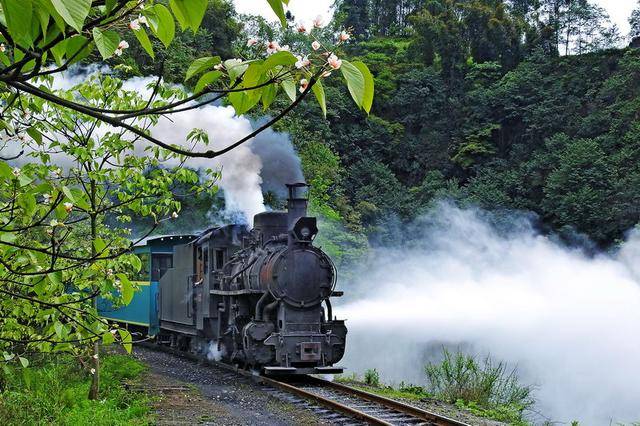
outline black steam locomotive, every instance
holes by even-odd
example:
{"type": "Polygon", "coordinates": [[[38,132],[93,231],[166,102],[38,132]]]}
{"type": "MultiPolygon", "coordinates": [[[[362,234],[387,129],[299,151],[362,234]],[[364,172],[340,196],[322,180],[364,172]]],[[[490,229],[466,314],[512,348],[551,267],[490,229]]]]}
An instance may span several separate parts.
{"type": "MultiPolygon", "coordinates": [[[[254,216],[254,228],[250,231],[244,225],[229,225],[211,229],[191,239],[184,236],[162,237],[164,253],[151,250],[150,266],[153,286],[153,275],[159,278],[156,329],[158,341],[231,363],[259,369],[266,374],[296,374],[341,373],[343,368],[333,366],[343,357],[347,330],[343,320],[333,319],[330,298],[343,294],[335,291],[336,271],[331,259],[312,242],[318,232],[316,218],[307,216],[307,185],[302,183],[288,185],[289,196],[287,212],[273,211],[254,216]],[[171,246],[171,258],[166,257],[167,246],[171,246]],[[165,255],[164,263],[153,260],[165,255]]],[[[104,316],[127,322],[126,318],[113,314],[104,316]]]]}

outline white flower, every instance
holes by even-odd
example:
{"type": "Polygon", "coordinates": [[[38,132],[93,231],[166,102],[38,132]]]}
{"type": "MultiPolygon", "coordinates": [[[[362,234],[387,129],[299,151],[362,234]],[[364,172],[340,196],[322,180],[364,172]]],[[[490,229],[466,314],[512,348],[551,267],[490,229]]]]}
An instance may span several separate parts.
{"type": "Polygon", "coordinates": [[[309,83],[308,80],[303,78],[303,79],[300,80],[300,86],[299,90],[301,93],[305,91],[307,88],[309,83]]]}
{"type": "Polygon", "coordinates": [[[99,356],[97,353],[93,355],[93,358],[97,360],[99,357],[99,356]]]}
{"type": "Polygon", "coordinates": [[[3,53],[6,51],[6,47],[4,43],[0,43],[0,52],[4,52],[3,53]]]}
{"type": "Polygon", "coordinates": [[[117,279],[114,281],[114,285],[117,289],[121,289],[121,281],[117,279]]]}
{"type": "Polygon", "coordinates": [[[329,77],[331,75],[331,71],[325,71],[322,75],[323,78],[329,77]]]}
{"type": "Polygon", "coordinates": [[[299,69],[310,65],[310,61],[307,56],[301,57],[303,56],[297,56],[297,60],[295,64],[296,68],[298,68],[299,69]]]}
{"type": "Polygon", "coordinates": [[[216,70],[220,70],[224,68],[224,67],[223,63],[219,63],[213,66],[215,67],[212,67],[216,70]]]}
{"type": "Polygon", "coordinates": [[[117,332],[117,329],[114,329],[110,330],[110,333],[113,335],[117,334],[118,330],[117,332]]]}
{"type": "Polygon", "coordinates": [[[298,23],[296,28],[299,33],[306,33],[307,31],[307,29],[303,23],[298,23]]]}
{"type": "Polygon", "coordinates": [[[14,169],[13,167],[12,173],[15,177],[19,177],[21,175],[21,171],[20,168],[16,167],[14,169]]]}
{"type": "Polygon", "coordinates": [[[113,269],[109,268],[108,270],[107,268],[107,276],[109,277],[113,276],[113,269]]]}
{"type": "Polygon", "coordinates": [[[177,219],[179,215],[178,214],[178,213],[174,211],[171,216],[173,219],[177,219]]]}
{"type": "Polygon", "coordinates": [[[134,31],[136,31],[140,30],[141,26],[140,25],[139,19],[133,19],[129,24],[129,28],[134,31]]]}
{"type": "Polygon", "coordinates": [[[313,24],[314,28],[322,28],[323,24],[323,20],[321,16],[319,15],[313,20],[313,24]]]}
{"type": "Polygon", "coordinates": [[[280,46],[278,49],[278,51],[288,51],[290,50],[290,46],[288,45],[283,45],[285,46],[280,46]]]}
{"type": "Polygon", "coordinates": [[[254,38],[250,38],[247,42],[247,47],[250,47],[258,43],[258,40],[254,38]]]}
{"type": "Polygon", "coordinates": [[[63,205],[66,212],[69,213],[73,210],[73,204],[69,202],[65,202],[63,205]]]}
{"type": "Polygon", "coordinates": [[[139,15],[138,19],[136,20],[140,23],[138,24],[143,24],[147,26],[149,26],[148,22],[146,17],[142,15],[139,15]]]}
{"type": "Polygon", "coordinates": [[[327,61],[328,63],[332,68],[337,70],[338,69],[341,67],[342,62],[335,54],[331,54],[328,59],[327,61]]]}
{"type": "Polygon", "coordinates": [[[342,31],[339,35],[339,40],[343,42],[344,42],[350,39],[350,34],[344,31],[342,31]]]}
{"type": "Polygon", "coordinates": [[[313,50],[317,51],[321,46],[321,44],[316,40],[314,40],[311,45],[313,49],[313,50]]]}
{"type": "Polygon", "coordinates": [[[129,47],[129,45],[127,41],[123,40],[119,42],[118,46],[115,51],[115,55],[120,56],[121,56],[124,50],[125,49],[129,47]]]}
{"type": "Polygon", "coordinates": [[[96,372],[95,368],[91,368],[90,372],[93,376],[96,372]]]}
{"type": "Polygon", "coordinates": [[[50,222],[50,226],[53,227],[54,227],[58,226],[59,222],[55,219],[52,219],[50,222]]]}
{"type": "Polygon", "coordinates": [[[266,48],[267,54],[272,54],[276,52],[280,49],[279,43],[275,41],[271,41],[266,44],[266,48]]]}

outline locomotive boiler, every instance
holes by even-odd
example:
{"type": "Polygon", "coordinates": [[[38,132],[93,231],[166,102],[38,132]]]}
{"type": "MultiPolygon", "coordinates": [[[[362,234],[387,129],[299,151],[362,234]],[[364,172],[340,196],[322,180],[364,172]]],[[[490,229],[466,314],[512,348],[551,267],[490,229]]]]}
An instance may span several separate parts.
{"type": "Polygon", "coordinates": [[[287,211],[262,212],[254,217],[254,228],[249,231],[245,225],[229,225],[210,229],[186,244],[176,244],[172,249],[172,264],[159,280],[159,341],[194,352],[205,352],[210,357],[257,369],[267,374],[305,374],[342,372],[342,368],[335,366],[344,354],[347,330],[343,321],[333,317],[331,299],[343,293],[335,291],[337,270],[331,260],[313,241],[318,232],[316,218],[307,216],[308,186],[302,183],[288,185],[287,211]]]}

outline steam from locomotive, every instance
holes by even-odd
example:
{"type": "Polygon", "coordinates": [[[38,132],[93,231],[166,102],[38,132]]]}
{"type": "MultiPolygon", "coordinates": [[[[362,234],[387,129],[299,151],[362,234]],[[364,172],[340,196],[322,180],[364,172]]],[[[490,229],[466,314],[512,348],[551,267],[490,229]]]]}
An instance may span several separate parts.
{"type": "Polygon", "coordinates": [[[185,350],[208,353],[225,361],[257,368],[268,374],[339,373],[342,369],[333,365],[343,357],[347,330],[342,320],[333,319],[330,298],[342,294],[335,291],[336,271],[331,259],[312,243],[318,232],[316,218],[307,216],[307,185],[302,183],[288,185],[289,196],[287,212],[264,212],[254,216],[254,228],[250,231],[243,225],[229,225],[208,230],[189,243],[173,246],[173,264],[160,279],[159,340],[185,350]]]}

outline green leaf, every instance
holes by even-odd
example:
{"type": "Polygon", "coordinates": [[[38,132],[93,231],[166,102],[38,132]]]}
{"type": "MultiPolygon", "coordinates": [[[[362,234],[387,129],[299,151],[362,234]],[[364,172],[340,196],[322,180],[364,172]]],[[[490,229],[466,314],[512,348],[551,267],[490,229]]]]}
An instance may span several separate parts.
{"type": "Polygon", "coordinates": [[[152,28],[159,40],[163,43],[165,47],[169,46],[174,38],[175,34],[175,22],[173,16],[166,7],[161,4],[156,4],[153,8],[156,14],[158,22],[157,26],[152,28]]]}
{"type": "Polygon", "coordinates": [[[4,233],[0,233],[0,241],[11,243],[15,241],[17,239],[17,235],[15,233],[7,232],[2,232],[4,233]]]}
{"type": "Polygon", "coordinates": [[[262,91],[262,99],[263,109],[266,110],[276,98],[278,90],[278,85],[274,83],[264,87],[262,91]]]}
{"type": "Polygon", "coordinates": [[[34,127],[32,126],[33,127],[29,127],[26,131],[29,136],[36,142],[39,144],[43,143],[42,142],[42,135],[40,131],[34,127]]]}
{"type": "Polygon", "coordinates": [[[1,176],[7,179],[11,179],[13,176],[12,172],[12,168],[5,162],[4,161],[0,161],[0,176],[1,176]]]}
{"type": "Polygon", "coordinates": [[[152,58],[156,58],[154,53],[152,44],[146,32],[145,28],[141,26],[141,28],[133,31],[136,37],[140,44],[149,55],[152,58]]]}
{"type": "Polygon", "coordinates": [[[289,79],[287,80],[282,80],[281,84],[285,92],[291,100],[291,101],[295,101],[297,96],[296,91],[296,85],[293,80],[289,79]]]}
{"type": "Polygon", "coordinates": [[[190,65],[186,73],[185,82],[192,78],[194,76],[210,68],[219,63],[221,60],[219,56],[213,57],[205,57],[199,58],[193,61],[190,65]]]}
{"type": "Polygon", "coordinates": [[[229,77],[232,82],[242,75],[245,72],[249,65],[238,59],[231,59],[224,61],[224,66],[228,73],[229,77]]]}
{"type": "Polygon", "coordinates": [[[297,58],[289,51],[280,51],[271,55],[264,61],[263,66],[266,71],[280,65],[285,66],[289,66],[293,65],[297,62],[297,58]]]}
{"type": "Polygon", "coordinates": [[[365,88],[365,82],[361,71],[351,63],[345,60],[342,60],[342,64],[340,68],[342,74],[346,81],[348,89],[355,102],[359,107],[363,107],[363,103],[365,88]]]}
{"type": "Polygon", "coordinates": [[[123,346],[128,353],[130,354],[132,350],[132,339],[131,335],[128,331],[123,329],[119,329],[118,332],[120,335],[123,346]]]}
{"type": "MultiPolygon", "coordinates": [[[[66,57],[68,58],[75,57],[70,63],[75,63],[80,61],[88,56],[92,52],[92,48],[91,44],[86,45],[87,38],[81,35],[75,35],[67,39],[66,48],[66,57]],[[82,51],[78,53],[81,48],[82,51]]],[[[116,51],[114,47],[114,51],[112,54],[116,51]]]]}
{"type": "Polygon", "coordinates": [[[193,92],[197,93],[201,92],[206,86],[215,82],[222,76],[222,72],[217,70],[208,72],[201,76],[197,83],[193,92]]]}
{"type": "Polygon", "coordinates": [[[112,333],[108,332],[107,332],[102,335],[102,341],[104,345],[108,345],[112,344],[115,340],[115,339],[112,333]]]}
{"type": "Polygon", "coordinates": [[[324,118],[325,117],[326,119],[326,111],[327,113],[326,105],[326,101],[324,89],[320,81],[318,81],[312,86],[312,90],[322,110],[324,118]]]}
{"type": "Polygon", "coordinates": [[[23,357],[19,357],[19,360],[23,368],[27,368],[29,365],[29,360],[23,357]]]}
{"type": "Polygon", "coordinates": [[[122,273],[115,274],[120,279],[121,289],[122,300],[125,305],[129,305],[133,298],[134,294],[134,290],[132,284],[126,275],[122,273]]]}
{"type": "Polygon", "coordinates": [[[130,263],[133,267],[136,272],[138,272],[141,270],[142,266],[142,262],[140,258],[138,256],[134,254],[135,255],[130,256],[130,263]]]}
{"type": "Polygon", "coordinates": [[[259,102],[260,98],[260,89],[256,89],[251,91],[253,93],[243,92],[233,92],[228,95],[228,98],[234,108],[237,116],[241,115],[248,111],[259,102]]]}
{"type": "Polygon", "coordinates": [[[208,3],[207,0],[170,0],[169,4],[182,29],[191,28],[194,33],[197,31],[201,23],[207,8],[208,3]]]}
{"type": "Polygon", "coordinates": [[[268,2],[271,7],[273,11],[280,20],[281,23],[283,27],[286,27],[286,17],[284,9],[282,2],[282,0],[268,0],[268,2]]]}
{"type": "Polygon", "coordinates": [[[106,243],[100,238],[96,238],[93,243],[93,245],[95,249],[97,254],[104,254],[104,252],[106,248],[106,243]]]}
{"type": "Polygon", "coordinates": [[[93,34],[94,40],[99,51],[103,59],[107,59],[113,56],[118,46],[120,41],[120,37],[118,33],[112,30],[103,31],[98,28],[93,28],[93,34]]]}
{"type": "Polygon", "coordinates": [[[80,33],[82,29],[85,20],[88,15],[91,8],[91,0],[51,0],[51,1],[57,12],[61,15],[65,22],[75,29],[80,33]]]}
{"type": "Polygon", "coordinates": [[[54,324],[54,326],[55,332],[59,339],[63,339],[64,335],[64,325],[57,321],[54,324]]]}
{"type": "Polygon", "coordinates": [[[353,64],[362,74],[364,79],[364,90],[362,107],[368,114],[372,106],[374,95],[374,80],[373,76],[366,65],[360,61],[354,61],[353,64]]]}
{"type": "Polygon", "coordinates": [[[66,48],[68,40],[69,39],[64,39],[56,44],[55,46],[50,49],[50,51],[53,55],[55,61],[58,66],[61,66],[63,64],[63,60],[66,53],[66,48]]]}
{"type": "Polygon", "coordinates": [[[59,270],[58,272],[52,272],[47,274],[47,277],[51,283],[58,287],[62,287],[62,274],[59,270]]]}
{"type": "Polygon", "coordinates": [[[33,41],[31,34],[31,24],[33,5],[31,0],[0,0],[0,3],[4,12],[7,28],[11,36],[16,43],[24,47],[32,47],[33,41]]]}
{"type": "Polygon", "coordinates": [[[41,6],[42,0],[36,0],[36,4],[34,10],[35,13],[39,21],[41,30],[43,34],[47,34],[47,29],[50,17],[50,15],[46,7],[41,6]]]}
{"type": "Polygon", "coordinates": [[[62,190],[63,194],[73,203],[76,203],[75,198],[72,192],[68,187],[64,186],[63,185],[62,190]]]}
{"type": "Polygon", "coordinates": [[[24,193],[19,195],[17,199],[18,204],[22,207],[24,217],[30,218],[33,214],[35,210],[37,203],[35,198],[33,194],[29,192],[24,193]]]}

